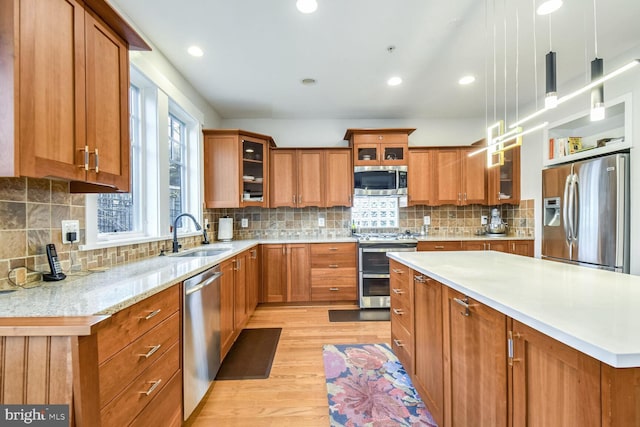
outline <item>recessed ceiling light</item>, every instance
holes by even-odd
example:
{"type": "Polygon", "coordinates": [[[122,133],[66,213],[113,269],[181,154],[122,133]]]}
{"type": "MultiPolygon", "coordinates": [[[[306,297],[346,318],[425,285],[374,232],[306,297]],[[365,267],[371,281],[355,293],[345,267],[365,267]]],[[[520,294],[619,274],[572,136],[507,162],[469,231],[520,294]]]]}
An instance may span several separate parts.
{"type": "Polygon", "coordinates": [[[203,50],[200,47],[196,46],[190,46],[188,49],[188,53],[193,56],[196,57],[202,57],[204,53],[203,54],[203,50]]]}
{"type": "Polygon", "coordinates": [[[296,5],[297,9],[302,13],[308,14],[311,13],[315,12],[318,6],[318,5],[316,0],[297,0],[296,5]]]}
{"type": "Polygon", "coordinates": [[[396,86],[401,84],[402,82],[402,78],[397,76],[395,76],[388,79],[387,84],[390,86],[396,86]]]}
{"type": "Polygon", "coordinates": [[[305,78],[301,80],[301,83],[304,85],[314,85],[316,82],[317,81],[313,78],[305,78]]]}
{"type": "Polygon", "coordinates": [[[475,81],[475,77],[471,75],[466,75],[459,79],[458,83],[461,85],[467,85],[472,83],[475,81]]]}
{"type": "Polygon", "coordinates": [[[543,1],[537,9],[537,11],[536,11],[538,15],[546,15],[554,12],[560,8],[562,6],[563,2],[562,0],[546,0],[548,1],[543,1]]]}

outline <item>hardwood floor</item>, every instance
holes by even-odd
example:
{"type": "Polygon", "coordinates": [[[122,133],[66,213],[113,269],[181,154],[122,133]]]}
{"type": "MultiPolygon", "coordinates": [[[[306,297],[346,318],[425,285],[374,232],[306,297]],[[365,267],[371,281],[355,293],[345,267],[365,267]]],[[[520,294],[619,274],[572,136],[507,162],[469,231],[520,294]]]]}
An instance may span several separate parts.
{"type": "Polygon", "coordinates": [[[258,307],[246,328],[281,327],[282,331],[269,379],[260,380],[220,381],[214,383],[197,417],[192,418],[194,427],[215,426],[329,426],[327,397],[322,356],[323,344],[390,343],[390,322],[351,322],[329,323],[327,309],[358,308],[354,306],[340,306],[334,305],[306,307],[258,307]]]}

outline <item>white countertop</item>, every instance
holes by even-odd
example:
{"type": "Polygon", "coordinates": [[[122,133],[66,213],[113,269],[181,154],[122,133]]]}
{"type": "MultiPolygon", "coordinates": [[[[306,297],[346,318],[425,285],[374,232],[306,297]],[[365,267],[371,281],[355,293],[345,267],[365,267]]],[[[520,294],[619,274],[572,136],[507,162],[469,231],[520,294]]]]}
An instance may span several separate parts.
{"type": "Polygon", "coordinates": [[[200,257],[159,256],[114,267],[104,272],[96,272],[81,276],[68,275],[66,280],[55,282],[44,282],[38,287],[18,290],[10,293],[0,294],[0,317],[81,316],[103,314],[112,314],[184,280],[237,254],[258,244],[256,240],[245,240],[226,243],[217,243],[190,249],[197,250],[212,248],[223,248],[229,250],[217,256],[200,257]]]}
{"type": "Polygon", "coordinates": [[[617,368],[640,367],[640,277],[493,251],[464,251],[460,252],[399,252],[387,254],[392,258],[496,310],[598,360],[617,368]]]}
{"type": "Polygon", "coordinates": [[[442,234],[444,235],[432,234],[434,235],[418,236],[417,239],[419,241],[468,241],[483,240],[481,241],[490,240],[534,240],[534,237],[530,236],[519,236],[515,235],[497,236],[490,236],[485,234],[479,235],[472,235],[468,234],[464,235],[458,235],[442,234]]]}

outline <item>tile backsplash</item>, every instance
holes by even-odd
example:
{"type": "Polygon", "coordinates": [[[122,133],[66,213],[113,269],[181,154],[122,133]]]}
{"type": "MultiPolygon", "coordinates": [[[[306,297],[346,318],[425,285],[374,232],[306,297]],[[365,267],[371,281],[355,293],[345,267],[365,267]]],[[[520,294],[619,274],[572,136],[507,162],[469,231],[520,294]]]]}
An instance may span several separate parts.
{"type": "MultiPolygon", "coordinates": [[[[64,271],[109,267],[158,255],[162,249],[171,249],[171,239],[80,252],[78,244],[62,245],[61,221],[67,219],[80,221],[80,243],[84,244],[85,218],[85,196],[80,194],[70,194],[68,182],[45,179],[19,178],[0,178],[0,277],[0,290],[13,288],[7,277],[16,278],[12,270],[18,267],[26,267],[33,272],[28,275],[28,281],[39,281],[41,275],[35,272],[49,270],[44,246],[49,243],[55,244],[64,271]]],[[[338,237],[350,235],[351,208],[336,207],[332,208],[281,208],[209,209],[204,211],[204,216],[211,224],[209,235],[211,241],[217,240],[217,224],[220,217],[228,215],[234,218],[234,239],[246,239],[338,237]],[[318,227],[318,217],[325,218],[325,227],[318,227]],[[241,221],[245,217],[248,221],[248,228],[241,228],[241,221]]],[[[399,209],[399,230],[419,231],[425,215],[431,216],[430,235],[464,236],[473,234],[480,225],[480,215],[490,215],[490,207],[473,205],[464,207],[448,206],[433,207],[419,206],[399,209]]],[[[504,206],[500,208],[502,217],[511,227],[511,235],[533,237],[534,217],[533,200],[524,200],[517,206],[504,206]]],[[[193,236],[179,239],[185,249],[200,245],[201,236],[193,236]]]]}

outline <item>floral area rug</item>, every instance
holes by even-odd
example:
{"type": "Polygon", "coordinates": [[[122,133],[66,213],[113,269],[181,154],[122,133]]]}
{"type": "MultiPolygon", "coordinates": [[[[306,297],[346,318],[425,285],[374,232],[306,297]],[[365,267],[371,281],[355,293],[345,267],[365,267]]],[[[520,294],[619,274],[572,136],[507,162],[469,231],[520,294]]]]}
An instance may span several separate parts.
{"type": "Polygon", "coordinates": [[[377,427],[406,426],[437,426],[415,389],[407,373],[387,344],[365,344],[363,345],[324,345],[323,356],[331,420],[331,426],[346,427],[373,426],[377,427]]]}

